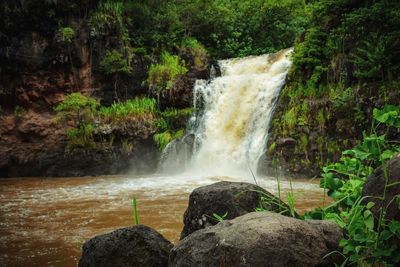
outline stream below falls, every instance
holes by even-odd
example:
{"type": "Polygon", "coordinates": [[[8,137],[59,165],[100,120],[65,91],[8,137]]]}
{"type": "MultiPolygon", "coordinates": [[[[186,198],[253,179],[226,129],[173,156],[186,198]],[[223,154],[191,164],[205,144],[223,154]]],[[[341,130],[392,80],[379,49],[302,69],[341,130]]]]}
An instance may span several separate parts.
{"type": "MultiPolygon", "coordinates": [[[[177,243],[183,225],[182,220],[184,212],[187,207],[189,194],[194,188],[216,182],[221,180],[254,182],[253,178],[237,179],[229,177],[215,177],[211,178],[178,176],[159,176],[155,175],[147,177],[128,177],[114,176],[71,178],[20,178],[0,179],[0,266],[48,266],[67,267],[76,266],[81,254],[81,247],[84,241],[96,235],[106,233],[121,227],[129,226],[134,224],[132,197],[137,197],[139,222],[157,230],[173,243],[177,243]]],[[[297,211],[301,213],[323,204],[323,190],[319,188],[318,180],[302,179],[295,179],[292,184],[295,197],[297,211]]],[[[258,184],[273,193],[277,194],[277,182],[272,178],[257,178],[258,184]]],[[[288,181],[281,181],[281,194],[291,189],[288,181]]]]}

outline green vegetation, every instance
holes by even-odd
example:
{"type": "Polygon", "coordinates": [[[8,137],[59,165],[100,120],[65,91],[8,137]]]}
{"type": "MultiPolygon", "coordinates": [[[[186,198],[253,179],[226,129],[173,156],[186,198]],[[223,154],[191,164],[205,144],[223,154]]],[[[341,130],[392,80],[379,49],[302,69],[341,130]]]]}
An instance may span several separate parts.
{"type": "Polygon", "coordinates": [[[60,120],[72,122],[73,127],[67,131],[67,140],[68,138],[67,152],[76,148],[89,149],[95,148],[99,145],[111,147],[117,142],[127,154],[133,150],[133,144],[124,138],[116,140],[113,131],[113,127],[125,127],[133,123],[144,123],[155,130],[153,138],[155,142],[161,150],[170,142],[174,139],[183,137],[185,132],[184,127],[192,112],[192,108],[180,109],[167,109],[163,111],[158,110],[156,100],[151,98],[140,98],[130,99],[124,102],[114,103],[110,106],[101,106],[98,101],[93,98],[85,96],[79,93],[72,93],[67,95],[64,101],[57,105],[54,109],[57,113],[60,120]]]}
{"type": "Polygon", "coordinates": [[[64,121],[68,120],[73,122],[74,127],[67,131],[67,136],[68,140],[67,151],[71,150],[75,148],[94,148],[96,145],[93,139],[93,135],[94,129],[93,123],[98,106],[99,108],[99,103],[94,99],[83,95],[79,93],[72,93],[67,95],[64,101],[57,105],[54,109],[57,113],[60,119],[64,121]]]}
{"type": "MultiPolygon", "coordinates": [[[[289,74],[287,86],[283,90],[281,96],[281,109],[278,109],[272,129],[275,137],[290,137],[298,140],[297,151],[304,151],[289,162],[289,168],[295,171],[300,168],[295,165],[306,155],[312,164],[311,168],[315,170],[340,157],[340,151],[349,148],[349,144],[354,143],[362,137],[362,131],[371,127],[371,105],[381,107],[386,103],[391,104],[399,104],[400,96],[399,86],[400,82],[397,73],[400,67],[398,60],[400,53],[394,44],[398,42],[400,23],[400,3],[396,1],[355,1],[349,0],[337,1],[333,0],[321,1],[316,0],[308,3],[306,8],[309,15],[309,26],[297,39],[294,46],[293,59],[293,64],[289,74]],[[303,132],[311,133],[308,148],[304,149],[303,132]],[[308,104],[308,109],[300,112],[299,105],[308,104]],[[311,151],[310,147],[319,147],[319,151],[311,151]],[[321,138],[314,138],[313,135],[324,137],[323,145],[321,138]]],[[[279,158],[280,150],[278,149],[271,154],[279,158]]]]}
{"type": "MultiPolygon", "coordinates": [[[[321,185],[335,202],[326,207],[320,208],[306,214],[304,218],[323,219],[332,220],[339,224],[345,231],[345,238],[340,242],[341,254],[345,256],[344,264],[361,266],[372,265],[394,266],[400,262],[400,248],[398,242],[400,235],[400,222],[396,220],[389,221],[385,219],[385,208],[380,208],[378,219],[374,217],[370,209],[374,206],[374,202],[363,203],[368,196],[362,196],[361,192],[367,178],[379,167],[383,168],[385,177],[384,192],[381,199],[386,199],[386,193],[389,188],[386,166],[386,162],[396,154],[400,152],[400,145],[387,139],[387,135],[391,130],[400,128],[400,106],[387,105],[381,110],[373,109],[374,122],[370,135],[364,134],[363,141],[354,148],[344,151],[339,162],[325,166],[321,185]]],[[[399,195],[388,202],[399,201],[399,195]]]]}
{"type": "MultiPolygon", "coordinates": [[[[146,98],[139,98],[131,99],[125,102],[115,103],[108,107],[100,106],[99,102],[93,98],[85,96],[79,93],[72,93],[67,95],[64,101],[57,105],[54,109],[61,120],[67,120],[73,122],[73,127],[67,131],[67,137],[68,139],[67,152],[76,148],[89,149],[95,148],[99,144],[111,147],[114,143],[115,137],[112,132],[112,127],[119,125],[119,126],[144,120],[151,125],[154,123],[157,112],[155,99],[146,98]],[[106,133],[102,130],[104,125],[109,125],[110,130],[105,130],[106,133]]],[[[119,142],[126,153],[130,153],[134,146],[126,139],[119,140],[119,142]]]]}
{"type": "Polygon", "coordinates": [[[140,224],[139,223],[138,215],[137,210],[137,200],[134,196],[132,199],[132,204],[134,216],[134,220],[136,225],[140,224]]]}
{"type": "Polygon", "coordinates": [[[292,46],[293,42],[298,35],[303,31],[307,24],[307,19],[304,1],[290,0],[278,1],[274,0],[232,1],[207,1],[197,0],[195,1],[184,1],[179,9],[180,22],[191,35],[207,47],[213,56],[219,58],[236,57],[241,56],[254,55],[271,52],[292,46]]]}
{"type": "Polygon", "coordinates": [[[26,110],[22,107],[17,105],[14,109],[14,116],[17,118],[21,118],[26,114],[26,110]]]}
{"type": "Polygon", "coordinates": [[[99,106],[99,102],[94,99],[90,97],[85,96],[80,93],[72,93],[67,95],[63,101],[54,108],[54,109],[62,119],[72,119],[75,125],[79,125],[84,124],[89,121],[93,119],[96,110],[99,106]]]}
{"type": "Polygon", "coordinates": [[[172,87],[175,80],[177,76],[185,74],[188,70],[185,66],[184,62],[181,61],[178,56],[171,55],[167,52],[163,51],[161,55],[161,63],[157,64],[151,64],[149,72],[148,83],[151,89],[158,92],[164,90],[168,90],[172,87]]]}
{"type": "Polygon", "coordinates": [[[90,13],[89,24],[92,30],[92,36],[97,37],[102,35],[106,36],[110,35],[110,32],[114,31],[125,47],[129,46],[128,44],[130,40],[128,31],[127,27],[131,21],[124,14],[124,5],[123,1],[119,1],[101,0],[98,4],[96,9],[90,13]]]}
{"type": "MultiPolygon", "coordinates": [[[[108,51],[100,63],[100,70],[107,75],[110,75],[114,77],[114,91],[116,99],[120,99],[117,92],[118,87],[118,83],[121,75],[131,75],[133,70],[131,66],[129,64],[127,60],[122,54],[115,50],[110,50],[112,51],[108,51]]],[[[127,99],[127,91],[125,91],[125,99],[127,99]]]]}
{"type": "Polygon", "coordinates": [[[75,31],[70,27],[62,27],[59,29],[59,33],[61,41],[68,44],[72,43],[72,41],[75,35],[75,31]]]}
{"type": "Polygon", "coordinates": [[[122,121],[129,117],[133,117],[138,118],[138,117],[152,119],[148,116],[154,116],[156,111],[156,100],[149,98],[134,98],[136,99],[131,99],[121,103],[114,103],[109,107],[101,107],[98,113],[103,120],[107,122],[115,122],[122,121]]]}
{"type": "Polygon", "coordinates": [[[208,53],[205,47],[197,40],[193,38],[184,38],[182,42],[180,49],[181,51],[188,52],[191,57],[193,60],[193,62],[189,62],[191,67],[197,70],[204,70],[208,67],[207,63],[208,63],[207,57],[208,59],[208,53]]]}
{"type": "MultiPolygon", "coordinates": [[[[255,191],[260,194],[259,204],[255,211],[259,212],[266,211],[272,211],[280,214],[284,214],[286,216],[290,216],[296,219],[298,216],[295,210],[295,198],[293,190],[292,183],[291,179],[289,177],[290,191],[287,191],[285,195],[286,199],[286,204],[282,201],[281,178],[278,174],[277,179],[277,193],[278,197],[276,198],[275,196],[267,194],[261,191],[255,191]]],[[[257,185],[257,182],[253,174],[253,177],[257,185]]]]}
{"type": "Polygon", "coordinates": [[[158,117],[156,121],[156,125],[158,129],[158,133],[154,135],[153,138],[160,150],[164,149],[168,143],[175,139],[183,137],[185,133],[186,122],[187,122],[192,113],[192,108],[178,109],[173,109],[169,108],[162,112],[159,112],[158,117]]]}
{"type": "Polygon", "coordinates": [[[224,213],[226,214],[220,215],[219,215],[215,213],[213,213],[212,219],[213,219],[218,222],[220,222],[224,221],[227,216],[228,216],[228,212],[224,213]]]}
{"type": "Polygon", "coordinates": [[[180,138],[184,136],[184,129],[178,129],[180,130],[173,131],[169,131],[169,130],[159,133],[155,134],[153,138],[160,150],[163,150],[172,140],[180,138]]]}
{"type": "Polygon", "coordinates": [[[127,61],[120,52],[119,52],[115,50],[111,50],[106,53],[105,57],[101,60],[100,65],[101,70],[107,75],[122,74],[130,75],[132,71],[132,67],[130,67],[127,61]]]}

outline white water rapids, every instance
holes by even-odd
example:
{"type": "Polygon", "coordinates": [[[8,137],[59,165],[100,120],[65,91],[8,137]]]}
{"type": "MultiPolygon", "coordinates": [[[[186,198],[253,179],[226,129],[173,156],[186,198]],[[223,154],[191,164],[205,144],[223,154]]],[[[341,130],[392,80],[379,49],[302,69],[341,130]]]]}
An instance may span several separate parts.
{"type": "MultiPolygon", "coordinates": [[[[258,160],[265,151],[268,135],[268,131],[276,100],[283,85],[291,62],[289,56],[292,50],[288,49],[276,53],[236,59],[219,60],[221,76],[210,80],[197,80],[194,89],[194,106],[195,114],[191,119],[189,130],[195,137],[193,153],[187,156],[187,149],[184,157],[192,157],[186,167],[186,172],[196,175],[205,176],[248,176],[251,172],[255,172],[258,160]]],[[[172,166],[173,170],[177,170],[177,164],[182,164],[183,160],[179,159],[182,155],[170,152],[175,150],[169,147],[167,154],[164,166],[172,166]]]]}

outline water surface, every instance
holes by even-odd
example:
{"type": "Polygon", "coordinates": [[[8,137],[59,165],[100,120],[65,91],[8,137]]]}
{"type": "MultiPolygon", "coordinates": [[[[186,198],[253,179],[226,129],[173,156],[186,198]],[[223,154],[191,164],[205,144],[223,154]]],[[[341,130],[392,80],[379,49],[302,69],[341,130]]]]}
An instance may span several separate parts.
{"type": "MultiPolygon", "coordinates": [[[[134,224],[133,210],[131,206],[131,197],[136,197],[138,201],[138,210],[140,223],[153,227],[171,241],[177,243],[182,226],[182,217],[187,206],[189,193],[196,187],[222,180],[244,180],[227,177],[204,178],[181,175],[172,177],[159,176],[143,177],[118,177],[113,176],[74,178],[22,178],[0,179],[0,266],[76,266],[81,254],[81,247],[84,241],[94,236],[112,231],[117,228],[129,226],[134,224]]],[[[323,192],[318,186],[318,181],[302,180],[297,180],[292,184],[295,194],[297,211],[302,212],[322,204],[323,192]]],[[[271,178],[259,179],[258,183],[273,193],[277,194],[277,182],[271,178]]],[[[289,182],[281,182],[282,194],[289,189],[289,182]]],[[[255,182],[248,178],[246,182],[255,182]]]]}

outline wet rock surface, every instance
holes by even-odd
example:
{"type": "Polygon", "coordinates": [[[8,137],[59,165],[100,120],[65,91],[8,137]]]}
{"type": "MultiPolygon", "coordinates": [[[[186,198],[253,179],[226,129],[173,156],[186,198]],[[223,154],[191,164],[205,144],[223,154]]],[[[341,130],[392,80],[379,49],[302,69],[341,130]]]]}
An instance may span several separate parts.
{"type": "Polygon", "coordinates": [[[89,150],[80,149],[67,152],[66,132],[70,126],[66,124],[58,123],[54,114],[29,111],[19,117],[12,115],[0,116],[0,177],[39,176],[76,176],[126,173],[132,171],[139,173],[149,173],[156,169],[159,153],[151,138],[155,130],[140,122],[127,125],[123,128],[112,128],[113,134],[122,136],[132,144],[132,148],[129,152],[120,144],[115,144],[110,147],[99,146],[89,150]]]}
{"type": "Polygon", "coordinates": [[[386,171],[384,166],[380,167],[369,177],[368,177],[363,189],[362,193],[363,197],[368,197],[363,200],[364,205],[371,201],[375,203],[371,210],[373,213],[375,218],[379,218],[380,212],[383,206],[386,210],[385,218],[389,220],[394,220],[392,219],[400,220],[400,208],[398,204],[399,197],[400,193],[400,153],[386,164],[386,171]],[[392,186],[387,187],[385,201],[378,199],[383,197],[384,193],[385,181],[385,171],[387,176],[387,184],[392,186]]]}
{"type": "Polygon", "coordinates": [[[83,246],[83,253],[78,265],[80,267],[162,267],[168,265],[168,257],[172,244],[168,241],[160,234],[154,230],[144,225],[138,225],[132,227],[119,229],[107,234],[97,236],[86,242],[83,246]]]}
{"type": "Polygon", "coordinates": [[[282,213],[289,216],[289,211],[288,206],[266,190],[258,186],[249,183],[233,182],[227,182],[223,181],[195,189],[191,194],[189,198],[189,204],[184,216],[184,227],[181,234],[181,239],[198,230],[218,223],[218,220],[212,214],[216,214],[220,216],[227,215],[223,218],[229,220],[253,211],[258,207],[262,207],[267,210],[280,212],[284,209],[286,210],[282,213]],[[265,200],[262,205],[260,204],[261,196],[265,200]]]}
{"type": "Polygon", "coordinates": [[[195,232],[185,238],[176,246],[172,249],[169,260],[169,266],[250,266],[254,267],[261,266],[331,266],[338,260],[336,254],[323,258],[329,253],[338,249],[338,244],[343,235],[339,226],[332,222],[324,221],[304,221],[270,212],[252,212],[228,221],[224,221],[216,225],[195,232]]]}

